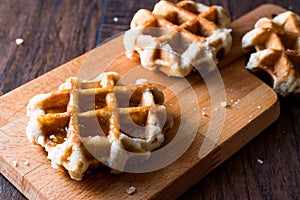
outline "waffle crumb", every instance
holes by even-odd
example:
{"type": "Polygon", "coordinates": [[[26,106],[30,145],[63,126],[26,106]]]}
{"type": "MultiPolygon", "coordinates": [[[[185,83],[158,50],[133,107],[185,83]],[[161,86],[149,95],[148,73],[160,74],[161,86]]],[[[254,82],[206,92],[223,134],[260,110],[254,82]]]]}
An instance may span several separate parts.
{"type": "Polygon", "coordinates": [[[24,165],[29,166],[29,161],[27,159],[24,163],[24,165]]]}
{"type": "Polygon", "coordinates": [[[226,101],[224,101],[219,104],[224,108],[230,108],[230,104],[229,106],[226,101]]]}
{"type": "Polygon", "coordinates": [[[119,21],[118,17],[114,17],[113,20],[114,22],[118,22],[119,21]]]}
{"type": "Polygon", "coordinates": [[[136,187],[132,186],[130,187],[125,191],[130,195],[134,195],[132,194],[136,193],[136,187]]]}
{"type": "Polygon", "coordinates": [[[24,43],[24,40],[21,38],[17,38],[15,41],[17,45],[20,45],[24,43]]]}
{"type": "Polygon", "coordinates": [[[18,166],[18,163],[15,159],[13,162],[13,166],[16,167],[18,166]]]}
{"type": "Polygon", "coordinates": [[[208,116],[206,112],[207,110],[207,108],[203,108],[201,112],[202,116],[208,117],[206,116],[208,116]]]}
{"type": "Polygon", "coordinates": [[[264,163],[262,159],[257,159],[257,161],[259,164],[263,164],[264,163]]]}

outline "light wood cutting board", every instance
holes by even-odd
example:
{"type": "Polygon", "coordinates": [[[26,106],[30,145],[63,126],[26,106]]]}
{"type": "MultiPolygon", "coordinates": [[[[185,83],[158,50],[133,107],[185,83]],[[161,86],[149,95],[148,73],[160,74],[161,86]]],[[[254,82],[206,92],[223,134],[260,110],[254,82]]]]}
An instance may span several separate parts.
{"type": "MultiPolygon", "coordinates": [[[[0,97],[0,172],[23,193],[28,199],[97,199],[101,198],[110,199],[150,199],[175,198],[185,191],[219,165],[276,120],[279,114],[279,105],[276,93],[269,87],[243,68],[247,60],[245,56],[247,52],[241,50],[240,41],[243,34],[251,29],[258,18],[263,17],[270,17],[274,14],[284,11],[283,7],[267,4],[256,9],[232,23],[234,41],[232,51],[219,65],[224,83],[228,104],[235,105],[230,108],[213,108],[207,86],[200,77],[195,74],[191,74],[188,78],[197,97],[198,105],[198,115],[183,115],[189,120],[199,118],[199,125],[196,136],[187,150],[180,158],[170,165],[157,171],[139,174],[125,173],[118,175],[114,175],[98,172],[86,175],[81,182],[71,180],[65,171],[52,169],[46,154],[41,147],[29,143],[25,134],[25,130],[28,120],[26,116],[26,106],[30,98],[39,93],[45,93],[55,89],[68,77],[80,74],[87,77],[91,75],[82,71],[82,65],[92,67],[88,70],[100,70],[96,67],[106,63],[110,58],[99,58],[93,59],[90,52],[83,55],[24,85],[0,97]],[[212,119],[213,114],[218,114],[218,112],[226,114],[224,123],[215,145],[213,139],[215,135],[207,135],[212,119]],[[205,140],[211,142],[207,154],[199,156],[199,149],[205,140]],[[136,187],[137,191],[132,195],[127,194],[126,190],[132,186],[136,187]],[[201,111],[205,108],[206,115],[202,115],[201,111]]],[[[136,77],[142,77],[146,73],[148,78],[157,80],[167,78],[161,74],[155,74],[139,67],[139,63],[135,60],[131,61],[124,56],[119,56],[108,68],[123,74],[133,69],[137,69],[136,77]]],[[[175,121],[182,117],[178,112],[178,97],[166,88],[162,87],[166,97],[166,105],[174,115],[175,121]]],[[[122,42],[122,35],[98,47],[99,51],[104,51],[108,54],[117,54],[122,42]]],[[[184,97],[187,90],[184,86],[179,92],[179,96],[184,97]]],[[[183,129],[183,134],[189,134],[189,127],[183,129]]],[[[183,110],[190,109],[188,99],[185,106],[183,110]]],[[[175,83],[171,87],[176,88],[181,87],[175,83]]]]}

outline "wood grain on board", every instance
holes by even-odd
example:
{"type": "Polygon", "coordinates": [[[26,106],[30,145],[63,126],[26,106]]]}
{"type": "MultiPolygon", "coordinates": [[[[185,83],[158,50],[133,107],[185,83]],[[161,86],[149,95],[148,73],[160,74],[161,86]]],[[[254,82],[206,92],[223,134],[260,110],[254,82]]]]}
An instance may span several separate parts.
{"type": "MultiPolygon", "coordinates": [[[[25,130],[28,120],[25,114],[25,108],[29,99],[36,94],[48,92],[54,89],[68,77],[76,75],[82,70],[82,64],[88,60],[93,67],[100,63],[90,56],[92,52],[83,55],[0,97],[1,99],[0,105],[2,112],[0,116],[0,162],[0,171],[9,180],[27,197],[31,199],[38,198],[44,199],[73,198],[83,199],[104,197],[109,199],[118,198],[139,198],[146,199],[164,197],[175,197],[180,195],[252,139],[269,125],[276,120],[279,114],[279,106],[276,94],[268,86],[244,69],[245,60],[238,41],[244,32],[251,29],[256,19],[263,16],[269,16],[284,9],[271,5],[265,5],[232,23],[233,35],[235,41],[231,54],[223,62],[221,72],[226,91],[227,101],[230,105],[238,101],[239,103],[229,109],[221,108],[216,110],[211,106],[210,97],[205,83],[197,75],[192,75],[187,78],[192,84],[191,91],[196,92],[200,109],[206,108],[208,114],[204,116],[199,114],[200,119],[198,133],[187,151],[175,162],[169,166],[160,170],[143,174],[127,174],[115,175],[107,174],[87,175],[82,182],[72,181],[64,170],[55,170],[51,168],[50,163],[46,158],[46,154],[40,148],[29,143],[25,134],[25,130]],[[211,138],[206,135],[211,121],[213,112],[226,112],[224,126],[216,144],[211,140],[213,147],[205,156],[199,158],[199,149],[206,138],[211,138]],[[131,186],[137,187],[137,193],[131,196],[125,192],[131,186]]],[[[121,68],[111,65],[113,69],[125,72],[137,67],[138,63],[130,60],[123,56],[117,61],[125,65],[121,68]]],[[[117,50],[111,47],[121,39],[117,38],[99,47],[105,49],[112,54],[117,50]]],[[[166,96],[166,105],[174,114],[176,110],[171,106],[172,98],[166,96]]],[[[154,72],[149,72],[149,76],[156,76],[154,72]]],[[[139,68],[141,75],[146,72],[139,68]]],[[[190,131],[185,129],[186,135],[190,131]]],[[[188,116],[192,118],[196,116],[188,116]]]]}

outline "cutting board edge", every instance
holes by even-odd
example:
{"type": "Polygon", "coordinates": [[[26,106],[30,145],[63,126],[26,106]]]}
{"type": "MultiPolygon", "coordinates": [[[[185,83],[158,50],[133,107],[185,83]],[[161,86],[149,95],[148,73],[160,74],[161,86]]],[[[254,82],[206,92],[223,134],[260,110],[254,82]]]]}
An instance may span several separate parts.
{"type": "MultiPolygon", "coordinates": [[[[215,155],[222,151],[222,148],[226,148],[228,146],[232,145],[233,141],[226,141],[220,145],[208,154],[205,156],[204,160],[198,162],[183,174],[179,178],[174,181],[179,183],[178,184],[174,183],[170,184],[163,190],[159,193],[155,194],[151,199],[160,199],[177,198],[198,182],[231,157],[235,154],[247,144],[260,134],[262,131],[266,129],[273,123],[277,120],[280,114],[280,103],[277,97],[276,98],[271,106],[261,114],[258,118],[268,118],[268,116],[274,116],[267,121],[269,123],[261,122],[261,129],[258,131],[256,131],[256,134],[246,140],[242,143],[240,143],[239,147],[234,149],[234,150],[224,156],[225,155],[219,156],[223,159],[218,162],[212,167],[204,169],[204,173],[200,174],[203,170],[202,166],[200,166],[202,162],[206,160],[209,162],[212,155],[216,156],[215,155]],[[181,187],[176,189],[172,189],[174,185],[180,185],[181,187]],[[179,184],[183,182],[185,183],[190,181],[192,181],[188,184],[179,184]],[[277,113],[274,115],[269,115],[269,113],[277,113]],[[191,179],[187,181],[183,179],[191,179]],[[199,174],[201,176],[194,176],[199,174]],[[184,185],[188,187],[183,188],[184,185]],[[189,178],[193,176],[193,179],[189,178]]],[[[244,126],[241,131],[238,135],[243,135],[243,132],[247,132],[247,130],[251,124],[251,122],[248,127],[244,126]]],[[[277,96],[275,92],[273,93],[277,96]]]]}

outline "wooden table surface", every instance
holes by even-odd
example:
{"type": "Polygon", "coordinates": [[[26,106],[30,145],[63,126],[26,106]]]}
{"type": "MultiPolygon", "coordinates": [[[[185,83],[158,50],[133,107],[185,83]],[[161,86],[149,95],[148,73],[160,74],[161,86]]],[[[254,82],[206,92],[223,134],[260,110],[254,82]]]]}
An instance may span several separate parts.
{"type": "MultiPolygon", "coordinates": [[[[36,0],[0,0],[0,96],[72,59],[92,49],[104,40],[129,28],[129,24],[134,13],[140,8],[152,9],[154,4],[158,0],[97,0],[82,0],[78,1],[60,0],[46,0],[42,1],[36,0]],[[16,45],[15,41],[18,37],[24,39],[24,44],[16,45]]],[[[281,113],[278,120],[225,162],[218,167],[182,195],[179,199],[300,199],[300,172],[299,168],[300,152],[300,99],[295,97],[280,98],[281,113]]],[[[300,0],[283,1],[279,0],[256,1],[242,0],[201,0],[208,5],[216,4],[222,5],[228,10],[233,20],[236,19],[260,5],[266,3],[273,3],[300,14],[300,0]]],[[[0,199],[26,199],[7,179],[0,174],[0,199]]]]}

